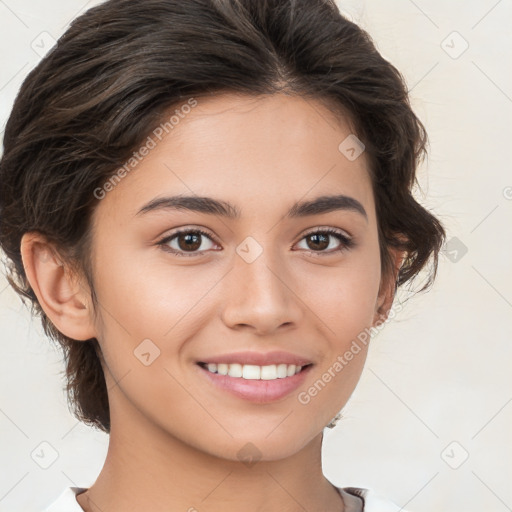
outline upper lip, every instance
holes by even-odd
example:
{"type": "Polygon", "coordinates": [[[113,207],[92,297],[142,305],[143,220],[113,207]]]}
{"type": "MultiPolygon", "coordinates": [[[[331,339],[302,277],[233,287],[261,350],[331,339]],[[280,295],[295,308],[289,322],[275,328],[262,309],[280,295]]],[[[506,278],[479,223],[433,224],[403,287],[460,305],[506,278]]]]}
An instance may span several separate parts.
{"type": "Polygon", "coordinates": [[[241,364],[249,364],[261,366],[284,364],[300,366],[304,366],[312,363],[312,361],[303,357],[290,353],[282,351],[275,351],[262,353],[251,351],[246,351],[240,352],[226,354],[222,354],[206,358],[199,361],[199,362],[208,364],[213,363],[221,363],[232,364],[236,363],[241,364]]]}

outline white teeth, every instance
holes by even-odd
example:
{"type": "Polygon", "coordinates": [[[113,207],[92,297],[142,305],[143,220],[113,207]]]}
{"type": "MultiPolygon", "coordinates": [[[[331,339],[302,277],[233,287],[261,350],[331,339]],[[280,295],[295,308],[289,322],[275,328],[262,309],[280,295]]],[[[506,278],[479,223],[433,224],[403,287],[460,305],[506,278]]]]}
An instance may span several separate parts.
{"type": "Polygon", "coordinates": [[[260,366],[252,365],[245,365],[243,366],[242,377],[245,379],[255,380],[259,380],[260,378],[261,372],[261,368],[260,366]]]}
{"type": "Polygon", "coordinates": [[[273,380],[277,378],[277,370],[276,365],[270,365],[266,366],[262,366],[261,369],[261,377],[259,377],[263,380],[273,380]]]}
{"type": "Polygon", "coordinates": [[[229,370],[229,365],[227,364],[218,364],[217,367],[217,372],[222,375],[227,375],[229,370]]]}
{"type": "Polygon", "coordinates": [[[231,364],[219,363],[207,363],[206,368],[212,373],[217,373],[221,375],[226,375],[233,377],[243,378],[249,380],[274,380],[280,378],[290,377],[300,372],[303,367],[291,364],[289,365],[285,364],[261,366],[255,365],[243,365],[236,363],[231,364]]]}
{"type": "Polygon", "coordinates": [[[294,365],[288,365],[287,370],[287,376],[289,377],[294,375],[295,374],[296,366],[294,365]]]}
{"type": "Polygon", "coordinates": [[[279,378],[283,378],[287,377],[287,369],[289,367],[285,364],[280,364],[278,365],[277,366],[277,377],[279,378]]]}
{"type": "Polygon", "coordinates": [[[229,364],[228,367],[228,375],[231,377],[243,377],[243,370],[242,365],[236,363],[234,364],[229,364]]]}

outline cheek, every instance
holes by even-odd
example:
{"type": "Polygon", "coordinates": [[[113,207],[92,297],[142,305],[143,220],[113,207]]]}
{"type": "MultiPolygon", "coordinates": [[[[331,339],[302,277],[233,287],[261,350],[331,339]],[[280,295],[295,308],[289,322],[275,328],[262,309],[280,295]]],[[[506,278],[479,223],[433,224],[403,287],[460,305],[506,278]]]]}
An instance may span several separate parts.
{"type": "Polygon", "coordinates": [[[380,258],[377,240],[372,238],[366,242],[365,246],[346,253],[346,257],[335,266],[316,266],[306,263],[295,269],[294,281],[297,286],[294,290],[297,294],[312,311],[311,318],[316,317],[315,325],[321,330],[322,338],[329,341],[330,351],[334,350],[338,353],[343,353],[352,340],[356,339],[359,334],[372,325],[380,283],[380,258]]]}
{"type": "MultiPolygon", "coordinates": [[[[118,404],[119,411],[138,411],[155,423],[169,429],[178,418],[186,418],[188,414],[207,422],[208,417],[198,404],[189,398],[196,393],[190,382],[183,383],[181,374],[178,370],[181,353],[186,343],[201,327],[198,317],[201,310],[201,297],[205,301],[204,293],[218,281],[211,273],[198,275],[192,266],[175,268],[165,264],[165,258],[147,259],[144,263],[136,256],[123,254],[112,247],[110,251],[103,252],[97,259],[102,262],[95,273],[96,286],[103,326],[100,343],[108,371],[107,386],[112,389],[111,406],[118,404]]],[[[184,419],[185,426],[180,434],[193,440],[192,430],[184,419]]],[[[220,428],[216,435],[223,435],[224,431],[220,428]]]]}
{"type": "Polygon", "coordinates": [[[321,322],[317,322],[322,328],[327,339],[334,340],[342,348],[344,344],[371,325],[373,320],[380,282],[380,260],[377,252],[373,250],[366,253],[361,252],[349,258],[337,267],[315,267],[310,265],[300,268],[295,279],[298,286],[296,293],[311,309],[321,322]]]}
{"type": "Polygon", "coordinates": [[[121,251],[112,246],[110,251],[103,251],[98,257],[98,264],[95,278],[97,282],[97,294],[104,323],[113,330],[108,335],[110,339],[118,336],[131,338],[134,344],[145,338],[166,339],[181,328],[188,316],[194,316],[207,290],[213,286],[218,279],[212,271],[208,272],[200,270],[197,266],[173,266],[167,262],[165,256],[157,253],[158,249],[150,249],[151,257],[147,255],[148,249],[139,253],[132,251],[121,251]]]}
{"type": "Polygon", "coordinates": [[[364,366],[370,339],[369,330],[373,322],[376,302],[380,283],[380,260],[377,244],[365,252],[361,251],[357,257],[347,258],[346,263],[337,268],[322,269],[322,273],[316,272],[315,279],[301,279],[302,287],[299,293],[307,296],[306,303],[310,304],[315,316],[319,319],[316,323],[320,338],[327,341],[319,348],[320,364],[308,383],[309,389],[305,389],[308,396],[315,396],[313,408],[326,411],[339,410],[347,401],[357,384],[364,366]],[[316,282],[314,287],[306,283],[316,282]]]}

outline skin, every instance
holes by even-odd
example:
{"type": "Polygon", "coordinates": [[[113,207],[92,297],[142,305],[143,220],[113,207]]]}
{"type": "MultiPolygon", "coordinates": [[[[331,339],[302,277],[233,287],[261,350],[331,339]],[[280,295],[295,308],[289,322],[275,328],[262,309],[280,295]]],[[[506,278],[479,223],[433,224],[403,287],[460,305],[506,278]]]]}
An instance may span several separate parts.
{"type": "MultiPolygon", "coordinates": [[[[260,511],[345,510],[340,495],[321,472],[322,430],[346,403],[360,378],[366,356],[365,346],[308,404],[300,404],[297,393],[308,389],[350,346],[360,332],[385,319],[393,300],[394,275],[386,279],[381,274],[375,205],[365,154],[351,162],[337,148],[352,131],[346,119],[336,117],[317,101],[279,94],[260,98],[226,94],[199,100],[197,106],[98,204],[93,217],[93,275],[100,306],[96,317],[86,282],[68,271],[65,263],[39,233],[27,233],[22,240],[22,255],[27,277],[47,315],[61,332],[78,341],[96,337],[100,343],[111,411],[111,429],[108,453],[103,469],[89,491],[76,498],[85,511],[260,511]],[[198,370],[196,362],[208,356],[245,350],[261,352],[283,350],[306,357],[314,363],[303,386],[275,403],[254,404],[215,388],[198,370]],[[175,194],[204,195],[231,202],[242,212],[238,221],[184,210],[164,210],[137,216],[137,211],[152,198],[175,194]],[[346,209],[292,220],[283,217],[295,201],[342,193],[360,201],[368,218],[346,209]],[[213,236],[200,238],[201,246],[191,257],[172,255],[157,242],[180,227],[202,228],[213,236]],[[356,246],[334,253],[343,243],[331,236],[320,250],[305,235],[317,228],[334,228],[353,238],[356,246]],[[161,353],[148,367],[134,356],[134,350],[148,337],[161,353]],[[261,246],[262,254],[249,264],[235,250],[250,235],[261,246]],[[240,461],[237,452],[249,443],[257,447],[259,460],[249,466],[240,461]]],[[[185,252],[176,238],[166,246],[185,252]]],[[[403,254],[393,252],[397,271],[403,254]]]]}

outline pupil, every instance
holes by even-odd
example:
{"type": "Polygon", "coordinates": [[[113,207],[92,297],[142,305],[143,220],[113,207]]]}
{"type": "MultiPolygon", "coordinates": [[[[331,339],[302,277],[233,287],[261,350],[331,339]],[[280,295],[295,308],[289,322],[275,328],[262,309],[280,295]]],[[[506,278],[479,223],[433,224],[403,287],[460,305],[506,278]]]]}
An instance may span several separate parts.
{"type": "Polygon", "coordinates": [[[314,234],[309,237],[313,240],[314,240],[313,244],[317,244],[317,246],[312,248],[319,249],[324,249],[329,246],[328,245],[328,236],[327,236],[323,234],[314,234]],[[321,244],[319,248],[318,244],[321,244]]]}
{"type": "Polygon", "coordinates": [[[187,250],[191,250],[198,249],[201,245],[199,240],[200,236],[197,234],[184,234],[186,235],[181,235],[179,238],[180,243],[179,244],[181,249],[187,250]],[[184,240],[182,239],[186,239],[186,243],[183,245],[181,244],[181,240],[184,240]]]}

